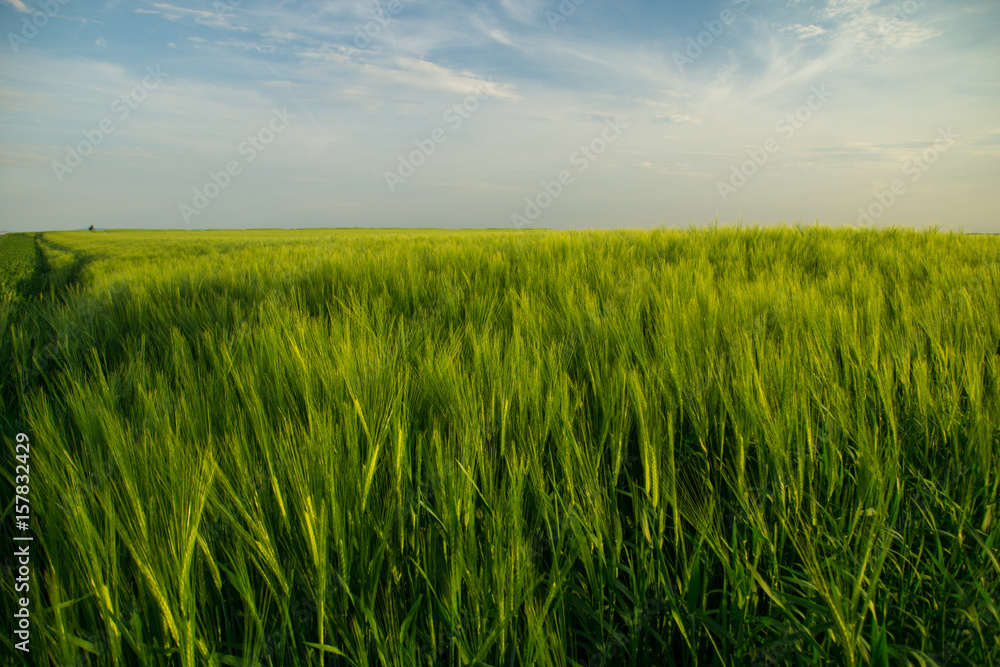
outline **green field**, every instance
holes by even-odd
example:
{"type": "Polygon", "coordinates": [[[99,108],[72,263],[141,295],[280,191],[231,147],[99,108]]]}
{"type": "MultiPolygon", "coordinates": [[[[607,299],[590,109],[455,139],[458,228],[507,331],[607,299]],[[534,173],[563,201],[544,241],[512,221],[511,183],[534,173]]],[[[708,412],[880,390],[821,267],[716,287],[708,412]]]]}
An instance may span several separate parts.
{"type": "MultiPolygon", "coordinates": [[[[15,433],[30,436],[31,658],[15,650],[13,632],[2,632],[3,665],[773,665],[1000,665],[1000,237],[798,226],[778,228],[585,232],[312,231],[47,233],[39,236],[35,294],[6,298],[0,332],[4,610],[15,610],[15,474],[15,433]]],[[[27,257],[26,237],[0,236],[0,259],[27,257]]]]}
{"type": "Polygon", "coordinates": [[[35,267],[35,246],[34,235],[28,234],[7,234],[0,236],[0,294],[8,294],[17,293],[25,288],[27,282],[31,280],[35,267]]]}

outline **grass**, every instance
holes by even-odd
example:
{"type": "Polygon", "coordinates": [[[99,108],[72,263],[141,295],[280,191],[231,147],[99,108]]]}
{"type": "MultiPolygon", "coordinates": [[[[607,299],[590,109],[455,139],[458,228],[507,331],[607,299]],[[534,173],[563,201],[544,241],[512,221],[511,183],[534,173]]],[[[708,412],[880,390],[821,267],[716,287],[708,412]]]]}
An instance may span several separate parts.
{"type": "MultiPolygon", "coordinates": [[[[339,231],[204,233],[47,233],[40,237],[50,289],[13,306],[2,336],[5,461],[13,461],[13,433],[30,434],[33,547],[31,600],[33,664],[152,665],[710,665],[835,664],[985,665],[999,662],[1000,239],[928,232],[799,228],[570,233],[339,231]]],[[[3,498],[14,496],[13,464],[3,467],[3,498]]],[[[7,609],[17,596],[8,575],[0,586],[7,609]]],[[[13,504],[4,508],[3,535],[12,533],[13,504]]],[[[5,633],[2,651],[27,665],[5,633]]]]}
{"type": "MultiPolygon", "coordinates": [[[[36,270],[36,251],[35,234],[6,234],[0,236],[0,370],[4,378],[4,389],[8,383],[6,379],[13,375],[10,335],[12,320],[17,303],[35,290],[38,283],[35,278],[36,270]]],[[[0,393],[0,428],[10,427],[7,419],[11,414],[4,400],[3,392],[0,393]]]]}
{"type": "Polygon", "coordinates": [[[35,247],[32,234],[7,234],[0,236],[0,290],[9,291],[16,291],[25,281],[30,279],[34,269],[35,247]]]}

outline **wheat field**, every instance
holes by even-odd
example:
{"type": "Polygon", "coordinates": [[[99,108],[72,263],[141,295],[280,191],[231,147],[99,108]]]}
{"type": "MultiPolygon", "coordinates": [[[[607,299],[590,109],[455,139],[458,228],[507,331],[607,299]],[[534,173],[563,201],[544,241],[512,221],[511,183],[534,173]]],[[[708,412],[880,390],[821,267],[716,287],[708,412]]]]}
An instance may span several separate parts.
{"type": "MultiPolygon", "coordinates": [[[[552,665],[983,665],[1000,663],[1000,238],[925,231],[797,227],[583,232],[332,230],[228,232],[64,232],[0,237],[9,272],[0,276],[0,398],[5,542],[14,534],[15,433],[31,436],[32,654],[28,659],[2,634],[10,665],[552,665]]],[[[1,555],[4,608],[15,608],[14,559],[1,555]]]]}

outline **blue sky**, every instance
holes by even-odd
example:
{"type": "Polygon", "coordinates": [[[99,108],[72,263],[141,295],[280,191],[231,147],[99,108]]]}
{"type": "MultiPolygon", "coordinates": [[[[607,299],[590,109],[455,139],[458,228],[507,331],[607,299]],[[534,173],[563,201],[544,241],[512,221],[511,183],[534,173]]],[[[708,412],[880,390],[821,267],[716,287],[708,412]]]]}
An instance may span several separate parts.
{"type": "Polygon", "coordinates": [[[584,0],[539,0],[151,1],[0,0],[0,231],[106,228],[395,227],[599,228],[701,225],[714,220],[926,227],[1000,232],[997,179],[1000,174],[1000,2],[838,0],[822,2],[747,0],[697,3],[584,0]]]}

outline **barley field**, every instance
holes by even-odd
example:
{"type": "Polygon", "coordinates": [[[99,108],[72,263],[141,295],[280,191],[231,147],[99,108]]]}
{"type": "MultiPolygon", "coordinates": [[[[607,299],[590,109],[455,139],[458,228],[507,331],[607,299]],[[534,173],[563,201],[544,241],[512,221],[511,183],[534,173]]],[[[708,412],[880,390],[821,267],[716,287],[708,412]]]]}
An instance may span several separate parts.
{"type": "Polygon", "coordinates": [[[1000,665],[1000,238],[925,231],[797,227],[581,232],[338,230],[226,232],[67,232],[0,236],[0,415],[4,609],[30,595],[32,653],[26,657],[3,632],[3,664],[195,666],[664,665],[1000,665]],[[30,438],[30,526],[33,573],[28,593],[15,590],[15,445],[18,432],[30,438]]]}

